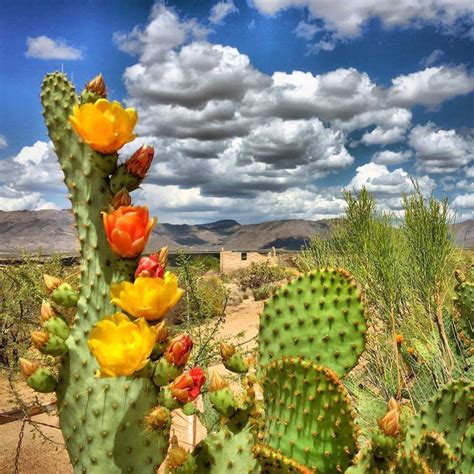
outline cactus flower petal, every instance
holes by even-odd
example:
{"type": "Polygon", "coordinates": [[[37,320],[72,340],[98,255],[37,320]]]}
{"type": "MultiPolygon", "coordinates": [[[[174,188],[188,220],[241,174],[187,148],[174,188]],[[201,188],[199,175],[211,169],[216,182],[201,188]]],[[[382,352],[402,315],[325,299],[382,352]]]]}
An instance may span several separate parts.
{"type": "Polygon", "coordinates": [[[108,213],[103,212],[103,221],[107,239],[112,251],[116,254],[124,258],[133,258],[139,255],[143,250],[146,244],[152,229],[156,223],[156,218],[150,219],[147,207],[137,206],[122,206],[108,213]]]}
{"type": "Polygon", "coordinates": [[[111,285],[110,289],[111,303],[119,307],[131,315],[138,318],[142,317],[148,320],[158,320],[162,319],[167,311],[176,305],[183,293],[182,289],[178,288],[177,276],[169,272],[165,272],[164,278],[138,277],[133,283],[125,281],[120,283],[111,285]]]}
{"type": "Polygon", "coordinates": [[[137,136],[133,134],[133,130],[137,121],[137,112],[133,109],[124,109],[120,103],[116,101],[111,102],[102,98],[93,103],[86,103],[82,105],[75,105],[73,108],[73,113],[69,118],[70,123],[75,131],[85,143],[89,145],[94,150],[104,154],[117,152],[122,146],[131,141],[137,136]]]}
{"type": "Polygon", "coordinates": [[[88,345],[91,351],[98,361],[100,368],[99,376],[104,377],[124,376],[131,375],[145,366],[148,361],[156,339],[156,329],[149,326],[143,318],[132,322],[124,313],[116,313],[111,316],[107,316],[96,324],[90,334],[88,345]]]}

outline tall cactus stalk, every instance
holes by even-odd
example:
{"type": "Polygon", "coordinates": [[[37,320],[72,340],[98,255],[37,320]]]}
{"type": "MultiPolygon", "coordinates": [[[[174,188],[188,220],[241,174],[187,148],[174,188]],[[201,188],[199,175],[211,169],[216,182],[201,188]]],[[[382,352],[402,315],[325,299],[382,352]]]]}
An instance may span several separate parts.
{"type": "Polygon", "coordinates": [[[81,266],[80,291],[76,315],[70,336],[66,341],[68,351],[63,360],[56,389],[61,427],[74,470],[78,473],[121,473],[125,472],[154,473],[166,456],[169,434],[167,428],[153,431],[146,428],[145,416],[156,403],[159,390],[148,378],[119,377],[107,378],[96,378],[97,364],[87,345],[88,337],[94,325],[106,315],[112,314],[116,311],[110,302],[109,291],[111,283],[131,279],[138,260],[118,257],[111,251],[105,234],[101,213],[107,211],[112,201],[113,195],[110,188],[110,179],[117,167],[118,153],[108,154],[98,153],[81,141],[70,125],[69,119],[79,99],[72,85],[62,73],[54,73],[46,76],[43,82],[41,96],[44,118],[64,175],[64,181],[68,189],[80,243],[81,266]]]}

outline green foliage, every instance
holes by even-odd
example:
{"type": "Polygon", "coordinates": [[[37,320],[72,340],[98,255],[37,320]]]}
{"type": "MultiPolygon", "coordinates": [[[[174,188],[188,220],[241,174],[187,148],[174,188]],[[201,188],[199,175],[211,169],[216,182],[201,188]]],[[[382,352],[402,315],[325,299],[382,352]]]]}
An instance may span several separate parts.
{"type": "Polygon", "coordinates": [[[60,255],[56,255],[42,263],[37,262],[34,255],[25,253],[21,255],[20,263],[0,267],[0,363],[4,368],[13,369],[17,367],[18,358],[24,356],[30,344],[30,332],[38,327],[41,304],[46,295],[42,280],[42,274],[53,274],[65,279],[75,282],[75,273],[77,273],[77,267],[63,266],[60,255]]]}
{"type": "Polygon", "coordinates": [[[255,288],[252,289],[253,296],[255,301],[259,301],[268,299],[278,288],[278,285],[274,283],[265,283],[259,287],[255,288]]]}
{"type": "Polygon", "coordinates": [[[259,288],[265,285],[279,281],[286,278],[287,274],[283,268],[278,266],[272,265],[268,262],[252,262],[250,266],[238,273],[237,278],[238,283],[242,290],[249,288],[253,290],[254,289],[259,288]]]}

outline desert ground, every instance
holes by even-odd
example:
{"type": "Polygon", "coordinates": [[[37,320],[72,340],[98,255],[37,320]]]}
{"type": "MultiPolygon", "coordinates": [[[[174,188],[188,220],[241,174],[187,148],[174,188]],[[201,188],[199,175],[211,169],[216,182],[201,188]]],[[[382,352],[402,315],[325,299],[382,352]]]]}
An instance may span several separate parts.
{"type": "MultiPolygon", "coordinates": [[[[58,417],[54,410],[50,413],[44,413],[31,417],[44,436],[41,436],[32,424],[26,423],[22,429],[22,419],[0,425],[0,472],[7,474],[13,473],[24,474],[68,474],[73,472],[58,426],[58,417]],[[23,436],[17,464],[19,470],[15,471],[15,462],[20,435],[23,430],[23,436]]],[[[257,334],[259,315],[263,307],[263,302],[250,298],[237,305],[228,307],[226,320],[220,330],[220,335],[231,341],[238,334],[245,330],[244,340],[249,340],[257,334]]],[[[181,445],[189,448],[194,438],[196,444],[205,434],[204,429],[198,425],[193,430],[193,417],[187,417],[180,413],[176,413],[173,422],[173,428],[181,445]]],[[[42,405],[48,405],[55,401],[53,395],[43,395],[38,398],[36,393],[29,389],[21,378],[12,382],[13,386],[27,405],[33,405],[39,400],[42,405]]],[[[5,413],[19,408],[7,379],[3,375],[0,381],[0,413],[5,413]]],[[[226,371],[222,366],[216,366],[212,370],[226,371]]]]}

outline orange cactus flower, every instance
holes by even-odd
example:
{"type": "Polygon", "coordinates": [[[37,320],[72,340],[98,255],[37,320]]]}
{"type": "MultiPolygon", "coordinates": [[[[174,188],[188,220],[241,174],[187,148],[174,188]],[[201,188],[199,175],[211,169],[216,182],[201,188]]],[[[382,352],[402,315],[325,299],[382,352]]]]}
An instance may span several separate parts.
{"type": "Polygon", "coordinates": [[[206,380],[203,370],[199,367],[195,367],[183,374],[174,380],[170,387],[173,397],[183,404],[188,403],[196,399],[200,392],[206,380]]]}
{"type": "Polygon", "coordinates": [[[401,345],[403,343],[404,339],[404,338],[401,334],[397,334],[395,337],[395,341],[397,345],[401,345]]]}
{"type": "Polygon", "coordinates": [[[113,252],[121,257],[128,258],[133,258],[139,255],[143,250],[146,244],[152,229],[156,223],[156,218],[150,219],[148,209],[140,206],[123,206],[108,213],[103,212],[103,218],[104,226],[108,242],[113,252]]]}

